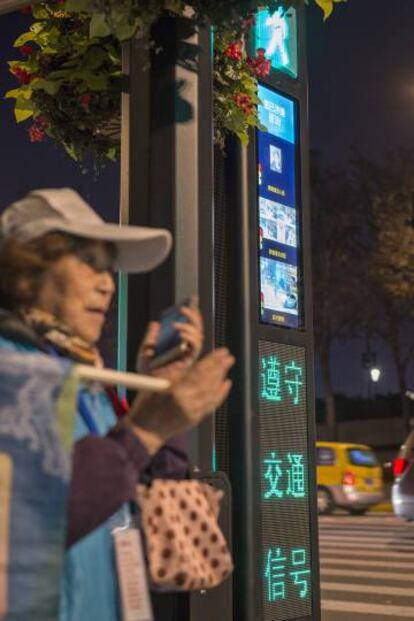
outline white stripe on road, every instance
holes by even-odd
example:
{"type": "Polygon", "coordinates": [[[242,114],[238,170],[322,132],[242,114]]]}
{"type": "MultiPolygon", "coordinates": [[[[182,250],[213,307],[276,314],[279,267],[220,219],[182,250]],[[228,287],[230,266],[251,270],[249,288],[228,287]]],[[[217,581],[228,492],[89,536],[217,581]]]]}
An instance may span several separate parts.
{"type": "Polygon", "coordinates": [[[369,593],[385,595],[392,595],[410,597],[414,597],[414,588],[390,587],[383,585],[378,586],[374,585],[357,585],[345,583],[325,582],[321,582],[321,587],[322,591],[327,591],[327,590],[340,592],[361,593],[369,593]]]}
{"type": "Polygon", "coordinates": [[[383,515],[375,517],[371,516],[362,517],[350,516],[340,516],[339,515],[329,518],[319,517],[319,521],[321,525],[325,526],[349,524],[354,525],[365,525],[369,524],[376,525],[380,525],[389,524],[393,526],[404,526],[405,524],[403,520],[387,515],[383,515]]]}
{"type": "Polygon", "coordinates": [[[321,575],[325,577],[333,576],[337,576],[373,579],[395,581],[410,582],[414,582],[414,575],[407,575],[406,573],[386,572],[354,571],[356,570],[324,568],[321,571],[321,575]]]}
{"type": "Polygon", "coordinates": [[[361,551],[353,549],[349,550],[349,545],[345,545],[346,549],[337,551],[338,546],[329,544],[325,545],[327,546],[322,545],[318,547],[323,554],[324,559],[330,555],[334,555],[335,559],[339,559],[344,556],[361,557],[374,557],[392,559],[403,559],[408,560],[414,558],[414,555],[401,552],[393,552],[389,550],[379,551],[363,550],[361,551]]]}
{"type": "MultiPolygon", "coordinates": [[[[398,569],[409,569],[414,570],[414,557],[412,562],[390,562],[389,560],[384,561],[376,560],[343,559],[342,559],[335,556],[335,558],[327,558],[325,557],[321,559],[320,563],[322,568],[325,565],[353,566],[376,567],[380,567],[398,569]]],[[[388,560],[388,554],[387,555],[386,555],[388,560]]]]}
{"type": "MultiPolygon", "coordinates": [[[[352,547],[349,542],[347,543],[342,540],[335,541],[322,541],[319,549],[330,548],[344,548],[349,549],[351,546],[354,554],[359,554],[363,553],[365,549],[370,550],[368,549],[386,550],[391,552],[395,550],[399,551],[408,547],[404,542],[400,544],[395,542],[379,543],[365,543],[356,545],[356,544],[352,547]]],[[[412,550],[410,546],[409,550],[410,554],[414,552],[414,547],[412,550]]],[[[409,556],[408,552],[405,556],[409,556]]]]}
{"type": "Polygon", "coordinates": [[[390,616],[394,620],[397,618],[406,618],[413,619],[413,608],[409,607],[373,604],[361,603],[344,601],[322,600],[322,610],[327,611],[346,612],[375,615],[380,616],[390,616]]]}
{"type": "Polygon", "coordinates": [[[400,544],[400,543],[407,547],[414,547],[414,538],[409,538],[387,537],[369,536],[359,537],[355,537],[351,535],[347,536],[343,535],[338,536],[334,535],[328,535],[320,534],[319,539],[321,542],[328,541],[334,541],[343,542],[348,541],[356,543],[365,542],[376,542],[380,541],[381,543],[400,544]]]}
{"type": "Polygon", "coordinates": [[[335,534],[348,536],[357,535],[369,535],[374,534],[380,537],[385,535],[390,536],[406,536],[407,538],[414,537],[414,531],[407,531],[407,529],[402,529],[398,530],[394,528],[388,527],[384,527],[384,529],[380,529],[374,528],[375,529],[368,528],[364,529],[360,528],[319,528],[319,534],[327,535],[328,534],[335,534]]]}

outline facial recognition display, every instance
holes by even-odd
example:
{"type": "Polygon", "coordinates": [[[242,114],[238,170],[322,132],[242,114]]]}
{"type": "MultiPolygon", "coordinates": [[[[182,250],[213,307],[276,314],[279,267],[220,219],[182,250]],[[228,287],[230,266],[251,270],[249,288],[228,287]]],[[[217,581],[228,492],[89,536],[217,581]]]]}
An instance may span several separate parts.
{"type": "Polygon", "coordinates": [[[264,341],[259,341],[259,380],[260,390],[259,413],[260,424],[261,518],[261,541],[258,551],[262,575],[263,621],[286,621],[305,617],[312,613],[312,592],[310,528],[308,429],[306,360],[304,348],[264,341]]]}
{"type": "Polygon", "coordinates": [[[300,315],[301,293],[298,285],[300,274],[299,256],[300,244],[299,213],[297,191],[298,143],[297,111],[295,102],[265,86],[259,84],[259,115],[260,121],[268,131],[257,130],[258,173],[257,178],[258,195],[260,275],[260,306],[261,322],[293,328],[299,328],[301,323],[300,315]]]}
{"type": "Polygon", "coordinates": [[[264,9],[258,12],[256,19],[256,34],[255,43],[256,51],[263,48],[266,57],[271,61],[272,68],[283,72],[295,78],[298,76],[298,49],[297,26],[297,19],[296,10],[292,8],[285,12],[280,8],[274,12],[264,9]]]}

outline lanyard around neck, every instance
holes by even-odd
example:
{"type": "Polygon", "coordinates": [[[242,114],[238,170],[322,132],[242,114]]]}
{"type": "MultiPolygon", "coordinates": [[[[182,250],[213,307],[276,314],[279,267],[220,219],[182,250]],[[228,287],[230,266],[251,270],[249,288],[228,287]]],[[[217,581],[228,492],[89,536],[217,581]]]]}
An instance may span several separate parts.
{"type": "MultiPolygon", "coordinates": [[[[85,392],[81,389],[79,392],[78,403],[78,408],[80,415],[88,430],[90,434],[100,436],[99,431],[97,426],[95,422],[88,404],[86,398],[85,392]]],[[[48,345],[47,350],[51,356],[58,359],[60,357],[56,350],[52,347],[48,345]]]]}
{"type": "Polygon", "coordinates": [[[79,393],[78,402],[78,406],[79,412],[90,434],[100,436],[99,431],[97,426],[95,422],[88,404],[86,399],[86,395],[82,389],[81,389],[79,393]]]}

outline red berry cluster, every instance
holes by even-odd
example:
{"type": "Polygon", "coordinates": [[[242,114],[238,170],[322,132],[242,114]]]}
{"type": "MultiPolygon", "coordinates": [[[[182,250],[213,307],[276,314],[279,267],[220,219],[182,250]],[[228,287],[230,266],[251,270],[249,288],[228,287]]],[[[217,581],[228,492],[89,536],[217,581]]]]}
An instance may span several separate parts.
{"type": "Polygon", "coordinates": [[[257,56],[254,58],[249,58],[247,61],[254,74],[258,77],[265,77],[269,75],[271,68],[271,61],[265,58],[265,49],[260,47],[257,51],[257,56]]]}
{"type": "Polygon", "coordinates": [[[24,68],[18,65],[15,65],[11,70],[11,71],[16,77],[21,84],[29,84],[33,77],[33,75],[24,68]]]}
{"type": "Polygon", "coordinates": [[[32,55],[34,51],[34,49],[31,45],[27,44],[25,44],[19,48],[19,50],[22,55],[27,57],[28,56],[32,55]]]}
{"type": "Polygon", "coordinates": [[[90,104],[91,98],[91,94],[87,93],[86,93],[79,96],[79,101],[83,107],[88,108],[90,104]]]}
{"type": "Polygon", "coordinates": [[[32,10],[32,9],[31,5],[28,5],[21,8],[20,11],[23,14],[31,14],[32,10]]]}
{"type": "Polygon", "coordinates": [[[238,94],[233,97],[233,98],[237,106],[247,115],[252,113],[254,109],[254,105],[253,105],[251,96],[246,94],[238,94]]]}
{"type": "Polygon", "coordinates": [[[30,128],[28,129],[29,137],[31,142],[42,142],[45,137],[45,129],[47,126],[46,120],[42,117],[37,117],[34,121],[30,128]]]}
{"type": "Polygon", "coordinates": [[[243,55],[243,51],[244,45],[242,40],[238,40],[240,41],[235,41],[229,44],[224,53],[229,58],[233,60],[238,61],[242,59],[243,55]]]}

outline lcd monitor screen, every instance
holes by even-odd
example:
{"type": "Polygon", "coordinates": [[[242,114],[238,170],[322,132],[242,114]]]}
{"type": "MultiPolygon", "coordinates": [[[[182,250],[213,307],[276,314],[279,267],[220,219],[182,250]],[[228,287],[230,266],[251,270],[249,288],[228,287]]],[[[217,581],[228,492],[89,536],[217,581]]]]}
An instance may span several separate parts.
{"type": "Polygon", "coordinates": [[[259,85],[259,119],[267,131],[257,130],[259,239],[260,271],[260,304],[261,322],[293,328],[301,327],[301,293],[299,289],[300,267],[299,263],[300,249],[298,197],[297,188],[298,150],[297,127],[297,104],[292,100],[263,85],[259,85]]]}

